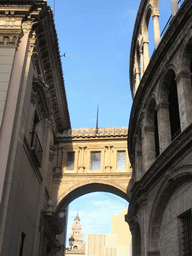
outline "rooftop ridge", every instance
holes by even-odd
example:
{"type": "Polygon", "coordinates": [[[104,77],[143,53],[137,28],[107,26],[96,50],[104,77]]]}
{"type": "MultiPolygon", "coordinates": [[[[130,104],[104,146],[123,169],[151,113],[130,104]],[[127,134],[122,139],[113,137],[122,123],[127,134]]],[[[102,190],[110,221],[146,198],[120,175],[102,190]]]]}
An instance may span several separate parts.
{"type": "Polygon", "coordinates": [[[84,128],[70,129],[66,130],[61,133],[58,133],[56,137],[59,138],[68,138],[92,137],[102,137],[121,136],[127,136],[128,134],[128,127],[104,127],[102,128],[98,128],[96,131],[96,128],[84,128]]]}

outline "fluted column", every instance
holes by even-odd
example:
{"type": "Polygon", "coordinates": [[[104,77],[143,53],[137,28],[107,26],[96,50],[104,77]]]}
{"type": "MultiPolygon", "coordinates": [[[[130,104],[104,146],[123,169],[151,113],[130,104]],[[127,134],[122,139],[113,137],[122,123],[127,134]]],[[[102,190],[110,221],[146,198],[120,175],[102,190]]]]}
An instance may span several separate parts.
{"type": "Polygon", "coordinates": [[[140,54],[139,52],[140,56],[140,68],[141,78],[142,78],[144,71],[144,63],[143,65],[144,60],[143,51],[143,46],[140,50],[140,54]]]}
{"type": "Polygon", "coordinates": [[[141,68],[137,67],[135,69],[135,94],[137,90],[140,82],[140,69],[141,68]]]}
{"type": "Polygon", "coordinates": [[[145,36],[143,39],[143,72],[145,71],[148,65],[149,61],[149,50],[148,48],[149,40],[148,36],[145,36]]]}
{"type": "Polygon", "coordinates": [[[153,11],[152,18],[153,18],[154,32],[155,48],[155,50],[158,46],[161,39],[160,38],[160,33],[159,18],[159,11],[158,9],[154,9],[153,11]]]}

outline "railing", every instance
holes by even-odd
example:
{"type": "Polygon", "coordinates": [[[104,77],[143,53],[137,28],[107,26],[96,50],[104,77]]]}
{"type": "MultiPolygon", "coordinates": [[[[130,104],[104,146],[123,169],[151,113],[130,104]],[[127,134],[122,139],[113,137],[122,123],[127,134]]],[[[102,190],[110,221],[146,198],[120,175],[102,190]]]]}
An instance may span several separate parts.
{"type": "MultiPolygon", "coordinates": [[[[165,26],[162,31],[160,37],[161,35],[161,39],[162,38],[170,23],[172,19],[172,15],[171,15],[168,20],[165,26]]],[[[180,9],[182,5],[186,0],[179,0],[178,3],[178,8],[180,9]]]]}
{"type": "Polygon", "coordinates": [[[38,135],[34,130],[32,133],[31,131],[31,148],[33,155],[36,160],[39,167],[41,167],[41,164],[43,151],[38,135]]]}
{"type": "Polygon", "coordinates": [[[178,3],[178,8],[180,8],[185,1],[186,0],[179,0],[178,3]]]}
{"type": "Polygon", "coordinates": [[[162,31],[160,36],[162,37],[167,29],[172,19],[172,15],[171,15],[168,20],[163,30],[162,31]]]}

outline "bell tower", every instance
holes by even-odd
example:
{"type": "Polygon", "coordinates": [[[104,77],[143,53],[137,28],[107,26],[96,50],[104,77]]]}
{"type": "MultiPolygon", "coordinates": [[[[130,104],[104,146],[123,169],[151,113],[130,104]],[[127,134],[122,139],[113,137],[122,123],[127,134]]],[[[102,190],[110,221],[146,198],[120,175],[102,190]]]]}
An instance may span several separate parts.
{"type": "Polygon", "coordinates": [[[77,215],[74,220],[75,220],[74,224],[72,225],[72,229],[70,235],[71,236],[73,236],[74,240],[75,238],[74,244],[72,249],[80,249],[82,247],[83,239],[82,228],[80,223],[80,219],[78,213],[77,214],[77,215]]]}

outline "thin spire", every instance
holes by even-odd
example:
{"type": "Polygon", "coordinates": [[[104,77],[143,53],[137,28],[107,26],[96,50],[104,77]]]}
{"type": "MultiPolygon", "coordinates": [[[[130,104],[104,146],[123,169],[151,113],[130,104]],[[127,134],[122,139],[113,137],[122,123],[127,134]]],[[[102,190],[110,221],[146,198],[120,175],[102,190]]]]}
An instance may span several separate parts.
{"type": "Polygon", "coordinates": [[[98,132],[98,116],[99,108],[99,104],[97,107],[97,113],[96,126],[96,135],[98,132]]]}

